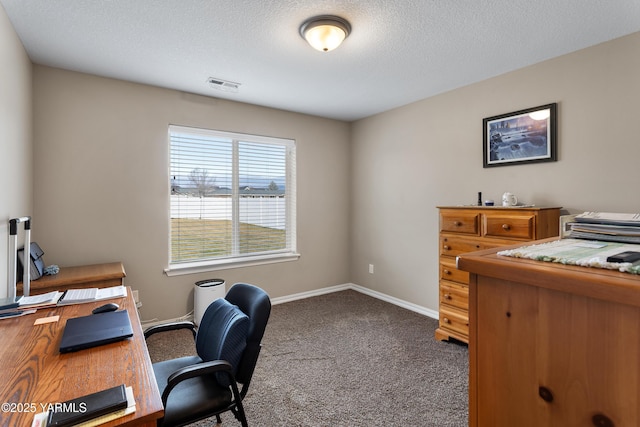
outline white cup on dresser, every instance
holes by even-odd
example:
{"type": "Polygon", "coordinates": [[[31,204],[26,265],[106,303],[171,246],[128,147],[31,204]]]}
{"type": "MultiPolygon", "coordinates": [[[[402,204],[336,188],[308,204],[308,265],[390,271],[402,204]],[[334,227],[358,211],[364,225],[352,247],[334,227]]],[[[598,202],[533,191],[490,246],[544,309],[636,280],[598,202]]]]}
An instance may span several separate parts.
{"type": "Polygon", "coordinates": [[[508,192],[505,192],[502,196],[502,206],[507,207],[516,206],[518,202],[518,201],[517,197],[513,194],[508,192]]]}

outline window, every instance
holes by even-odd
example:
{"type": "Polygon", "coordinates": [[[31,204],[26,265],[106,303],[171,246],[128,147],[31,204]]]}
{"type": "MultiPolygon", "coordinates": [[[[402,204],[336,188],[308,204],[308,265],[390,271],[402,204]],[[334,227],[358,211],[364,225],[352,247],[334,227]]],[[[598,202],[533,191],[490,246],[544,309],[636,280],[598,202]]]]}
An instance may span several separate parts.
{"type": "Polygon", "coordinates": [[[296,259],[295,208],[295,142],[291,140],[175,126],[169,126],[170,154],[170,238],[169,275],[206,271],[220,268],[296,259]]]}

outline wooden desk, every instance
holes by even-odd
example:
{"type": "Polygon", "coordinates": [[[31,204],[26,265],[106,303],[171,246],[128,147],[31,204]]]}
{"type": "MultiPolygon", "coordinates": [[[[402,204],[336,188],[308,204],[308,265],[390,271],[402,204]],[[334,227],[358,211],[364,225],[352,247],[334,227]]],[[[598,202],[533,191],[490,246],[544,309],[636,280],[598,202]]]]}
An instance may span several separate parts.
{"type": "Polygon", "coordinates": [[[470,273],[469,412],[469,425],[486,427],[589,426],[622,427],[640,425],[638,402],[640,398],[640,276],[603,269],[573,266],[495,255],[501,248],[462,254],[458,260],[458,268],[470,273]]]}
{"type": "MultiPolygon", "coordinates": [[[[99,288],[123,285],[126,274],[122,262],[115,262],[111,263],[98,264],[82,266],[62,267],[57,275],[45,276],[30,282],[30,295],[36,295],[54,291],[62,291],[74,288],[99,288]]],[[[22,282],[17,282],[17,295],[23,295],[22,282]]]]}
{"type": "Polygon", "coordinates": [[[130,425],[155,426],[157,419],[163,417],[163,407],[132,294],[128,288],[128,297],[109,300],[128,310],[134,333],[133,337],[127,340],[72,353],[60,354],[58,350],[66,319],[90,314],[92,309],[105,303],[104,301],[39,310],[35,313],[16,318],[0,320],[0,334],[2,341],[0,348],[0,403],[5,404],[0,411],[0,426],[30,426],[35,413],[42,412],[41,405],[61,402],[121,384],[132,386],[136,402],[136,412],[108,423],[103,426],[130,425]],[[59,322],[34,326],[34,320],[60,314],[59,322]],[[8,404],[14,403],[15,412],[7,411],[8,404]]]}

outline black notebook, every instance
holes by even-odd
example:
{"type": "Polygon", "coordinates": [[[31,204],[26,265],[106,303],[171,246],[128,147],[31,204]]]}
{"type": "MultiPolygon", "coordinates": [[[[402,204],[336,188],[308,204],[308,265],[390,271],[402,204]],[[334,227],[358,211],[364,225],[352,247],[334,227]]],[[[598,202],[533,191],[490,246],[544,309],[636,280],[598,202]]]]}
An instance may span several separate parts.
{"type": "Polygon", "coordinates": [[[17,308],[19,305],[19,301],[21,297],[17,297],[13,298],[8,298],[0,299],[0,312],[17,308]]]}
{"type": "Polygon", "coordinates": [[[124,384],[118,386],[57,404],[49,412],[48,416],[47,427],[61,427],[74,425],[86,421],[108,414],[127,407],[127,401],[125,388],[124,384]]]}
{"type": "Polygon", "coordinates": [[[108,312],[73,318],[67,320],[59,349],[60,353],[66,353],[98,346],[122,340],[133,336],[132,328],[127,310],[120,310],[118,311],[108,312]]]}

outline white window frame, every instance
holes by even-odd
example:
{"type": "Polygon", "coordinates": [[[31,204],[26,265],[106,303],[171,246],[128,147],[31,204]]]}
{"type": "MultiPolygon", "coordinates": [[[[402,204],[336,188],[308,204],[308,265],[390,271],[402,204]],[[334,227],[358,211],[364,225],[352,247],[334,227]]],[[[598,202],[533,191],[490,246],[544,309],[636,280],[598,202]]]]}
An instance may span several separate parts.
{"type": "MultiPolygon", "coordinates": [[[[298,260],[301,255],[297,253],[296,216],[296,146],[295,141],[290,139],[270,137],[181,126],[170,125],[168,131],[169,165],[169,175],[171,175],[171,136],[172,132],[219,138],[231,139],[236,148],[239,141],[283,146],[287,148],[286,161],[285,207],[286,211],[286,236],[287,248],[276,253],[239,255],[221,258],[182,262],[171,262],[171,200],[169,200],[168,260],[168,266],[164,271],[169,276],[198,273],[223,269],[234,268],[298,260]]],[[[236,207],[239,202],[238,183],[235,179],[232,202],[236,207]]],[[[234,209],[232,222],[235,229],[239,223],[238,209],[234,209]]],[[[237,149],[234,149],[233,162],[236,169],[238,161],[237,149]]],[[[168,179],[168,194],[171,195],[171,179],[168,179]]]]}

